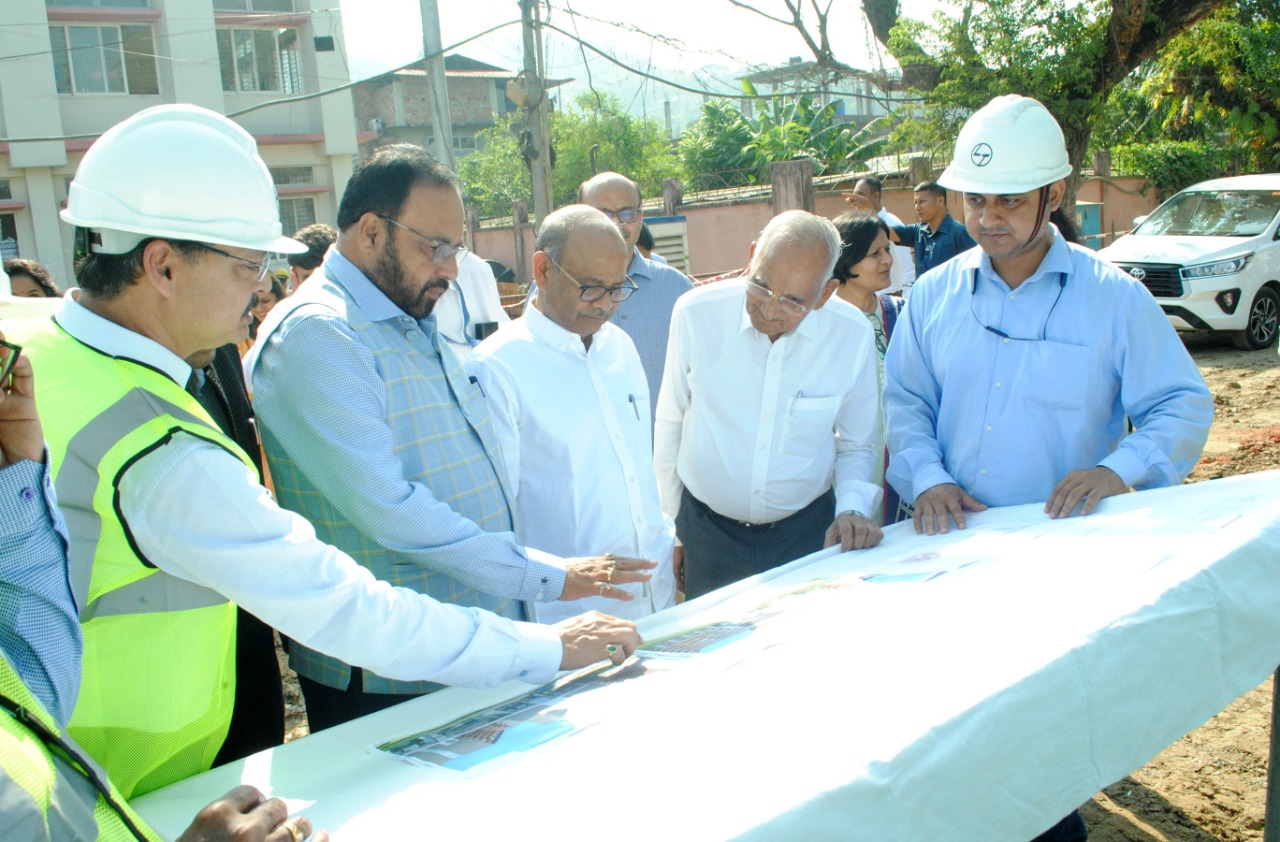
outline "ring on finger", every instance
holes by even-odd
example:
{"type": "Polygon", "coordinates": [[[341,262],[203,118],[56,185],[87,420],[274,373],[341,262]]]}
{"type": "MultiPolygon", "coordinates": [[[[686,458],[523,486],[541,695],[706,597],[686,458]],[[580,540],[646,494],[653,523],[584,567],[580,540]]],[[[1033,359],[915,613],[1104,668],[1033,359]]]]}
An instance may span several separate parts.
{"type": "Polygon", "coordinates": [[[283,822],[280,826],[288,830],[292,838],[293,842],[303,842],[304,838],[304,834],[294,819],[290,818],[283,822]]]}
{"type": "Polygon", "coordinates": [[[606,591],[610,589],[611,584],[606,582],[598,582],[597,585],[600,595],[604,595],[606,591]]]}
{"type": "Polygon", "coordinates": [[[613,644],[609,644],[605,647],[610,657],[618,653],[619,649],[617,645],[613,644]]]}

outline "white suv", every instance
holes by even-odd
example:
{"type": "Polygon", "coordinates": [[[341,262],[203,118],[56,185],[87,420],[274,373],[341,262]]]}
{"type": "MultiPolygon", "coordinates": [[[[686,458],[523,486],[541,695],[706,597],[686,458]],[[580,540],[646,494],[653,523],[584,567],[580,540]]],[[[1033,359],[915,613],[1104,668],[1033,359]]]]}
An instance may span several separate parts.
{"type": "Polygon", "coordinates": [[[1145,284],[1178,330],[1228,331],[1238,348],[1258,350],[1275,344],[1280,316],[1280,173],[1218,179],[1199,183],[1176,194],[1145,218],[1137,218],[1135,231],[1100,251],[1100,255],[1145,284]]]}

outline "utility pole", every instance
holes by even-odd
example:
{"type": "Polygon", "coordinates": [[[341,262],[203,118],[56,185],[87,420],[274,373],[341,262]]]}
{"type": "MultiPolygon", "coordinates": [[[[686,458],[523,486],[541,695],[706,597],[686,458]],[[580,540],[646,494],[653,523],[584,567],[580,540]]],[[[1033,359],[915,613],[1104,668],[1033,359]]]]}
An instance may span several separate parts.
{"type": "Polygon", "coordinates": [[[420,6],[428,95],[432,119],[433,141],[433,152],[438,160],[451,170],[456,171],[452,140],[452,127],[444,65],[437,4],[436,0],[420,0],[420,6]]]}
{"type": "Polygon", "coordinates": [[[531,169],[534,216],[539,225],[551,211],[552,197],[549,133],[548,129],[547,100],[539,60],[538,6],[538,0],[520,0],[521,5],[524,49],[524,79],[527,96],[525,104],[527,126],[530,139],[527,159],[531,169]]]}

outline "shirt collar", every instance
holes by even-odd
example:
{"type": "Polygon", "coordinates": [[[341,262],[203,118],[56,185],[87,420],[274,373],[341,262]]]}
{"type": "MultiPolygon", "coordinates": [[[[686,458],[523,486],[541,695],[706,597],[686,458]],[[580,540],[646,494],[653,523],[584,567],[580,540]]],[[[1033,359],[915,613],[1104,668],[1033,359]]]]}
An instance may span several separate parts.
{"type": "MultiPolygon", "coordinates": [[[[536,304],[527,308],[522,317],[527,320],[527,329],[538,340],[560,352],[585,357],[588,349],[584,346],[582,337],[560,326],[539,310],[536,304]]],[[[602,327],[593,337],[592,346],[595,347],[606,327],[602,327]]]]}
{"type": "Polygon", "coordinates": [[[191,374],[191,367],[170,350],[153,340],[102,317],[79,304],[76,298],[80,290],[73,288],[67,292],[62,306],[55,317],[57,324],[74,338],[112,357],[133,360],[160,371],[184,388],[191,374]]]}
{"type": "Polygon", "coordinates": [[[646,281],[650,280],[652,276],[649,266],[650,262],[642,255],[638,249],[633,247],[633,257],[628,267],[627,274],[634,279],[642,279],[646,281]]]}
{"type": "MultiPolygon", "coordinates": [[[[328,270],[328,275],[345,289],[363,314],[372,321],[383,321],[393,319],[413,319],[394,303],[364,274],[362,270],[348,259],[334,246],[326,254],[324,268],[328,270]]],[[[433,333],[435,329],[435,321],[433,315],[417,322],[427,334],[433,333]]]]}
{"type": "MultiPolygon", "coordinates": [[[[1073,273],[1070,249],[1055,225],[1048,223],[1054,237],[1050,248],[1033,274],[1024,281],[1022,285],[1032,284],[1046,277],[1062,276],[1068,280],[1073,273]]],[[[983,276],[994,281],[1004,282],[995,271],[989,255],[979,247],[970,250],[962,255],[972,261],[976,258],[968,257],[977,252],[976,264],[983,276]]]]}

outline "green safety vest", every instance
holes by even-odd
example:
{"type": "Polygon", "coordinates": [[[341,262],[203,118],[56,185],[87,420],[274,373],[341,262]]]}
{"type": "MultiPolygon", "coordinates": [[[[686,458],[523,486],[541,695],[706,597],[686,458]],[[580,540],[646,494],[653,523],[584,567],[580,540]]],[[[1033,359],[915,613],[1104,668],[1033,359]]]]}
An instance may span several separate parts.
{"type": "Polygon", "coordinates": [[[0,657],[0,827],[7,842],[26,842],[30,840],[85,840],[158,842],[159,838],[141,819],[80,748],[65,738],[51,715],[35,699],[5,658],[0,657]]]}
{"type": "MultiPolygon", "coordinates": [[[[128,799],[208,770],[226,736],[231,717],[235,683],[236,606],[220,593],[160,571],[141,553],[118,506],[117,482],[135,460],[166,444],[181,431],[219,445],[254,470],[246,454],[217,428],[195,398],[162,372],[133,360],[111,357],[76,340],[51,321],[5,324],[6,335],[23,346],[38,374],[37,404],[48,444],[55,489],[69,534],[70,578],[80,611],[85,643],[82,688],[67,731],[98,761],[128,799]]],[[[186,495],[194,506],[208,505],[197,488],[172,488],[161,492],[186,495]]]]}

